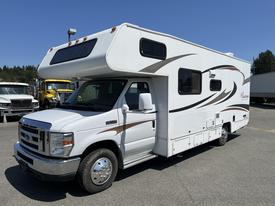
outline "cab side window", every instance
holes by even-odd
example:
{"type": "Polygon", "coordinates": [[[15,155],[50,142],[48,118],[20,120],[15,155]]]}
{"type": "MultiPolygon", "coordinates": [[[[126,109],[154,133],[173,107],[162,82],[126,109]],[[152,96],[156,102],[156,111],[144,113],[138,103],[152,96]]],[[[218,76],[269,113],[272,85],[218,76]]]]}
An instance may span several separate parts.
{"type": "Polygon", "coordinates": [[[127,91],[125,95],[126,102],[129,107],[129,110],[138,110],[139,106],[139,94],[144,93],[148,93],[150,92],[148,84],[145,82],[135,82],[134,84],[133,82],[127,91]]]}

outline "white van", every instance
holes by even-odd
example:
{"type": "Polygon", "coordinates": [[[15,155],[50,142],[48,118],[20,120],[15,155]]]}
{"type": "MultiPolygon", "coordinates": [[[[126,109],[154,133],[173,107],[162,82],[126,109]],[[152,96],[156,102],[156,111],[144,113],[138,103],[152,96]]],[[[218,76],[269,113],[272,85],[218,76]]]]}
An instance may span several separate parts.
{"type": "Polygon", "coordinates": [[[233,132],[247,125],[249,120],[250,64],[235,57],[165,34],[142,28],[128,23],[49,49],[38,70],[40,77],[44,78],[79,79],[88,79],[60,108],[42,111],[27,115],[22,118],[19,125],[19,140],[15,145],[15,157],[23,168],[44,179],[65,180],[76,178],[84,189],[92,193],[101,191],[109,187],[115,179],[118,169],[124,169],[158,156],[169,157],[211,141],[216,140],[219,145],[225,145],[229,133],[233,132]]]}
{"type": "Polygon", "coordinates": [[[0,117],[9,116],[22,116],[31,112],[33,112],[39,109],[39,104],[37,100],[31,95],[29,93],[29,85],[25,83],[11,82],[0,82],[0,117]]]}

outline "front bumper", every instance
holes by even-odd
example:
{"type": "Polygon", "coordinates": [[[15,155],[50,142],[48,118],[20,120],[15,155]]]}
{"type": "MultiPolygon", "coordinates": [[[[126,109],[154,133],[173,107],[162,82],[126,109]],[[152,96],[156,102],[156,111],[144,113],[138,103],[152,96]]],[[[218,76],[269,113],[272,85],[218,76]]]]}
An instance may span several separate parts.
{"type": "Polygon", "coordinates": [[[61,181],[73,179],[74,178],[79,166],[81,158],[79,157],[64,160],[62,159],[52,159],[39,156],[36,155],[32,153],[25,149],[17,142],[14,146],[14,154],[15,158],[23,169],[28,172],[34,175],[40,179],[45,180],[61,181]]]}
{"type": "Polygon", "coordinates": [[[12,109],[10,108],[0,109],[0,116],[22,116],[27,114],[30,113],[34,112],[39,110],[39,107],[35,107],[37,108],[23,109],[12,109]]]}

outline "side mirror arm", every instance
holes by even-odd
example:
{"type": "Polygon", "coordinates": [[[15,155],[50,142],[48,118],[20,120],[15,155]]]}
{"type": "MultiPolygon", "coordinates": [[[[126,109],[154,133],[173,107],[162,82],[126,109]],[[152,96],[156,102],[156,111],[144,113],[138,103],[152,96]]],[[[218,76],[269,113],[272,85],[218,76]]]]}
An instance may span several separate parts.
{"type": "Polygon", "coordinates": [[[122,113],[125,114],[129,111],[129,106],[127,104],[123,104],[122,107],[122,113]]]}

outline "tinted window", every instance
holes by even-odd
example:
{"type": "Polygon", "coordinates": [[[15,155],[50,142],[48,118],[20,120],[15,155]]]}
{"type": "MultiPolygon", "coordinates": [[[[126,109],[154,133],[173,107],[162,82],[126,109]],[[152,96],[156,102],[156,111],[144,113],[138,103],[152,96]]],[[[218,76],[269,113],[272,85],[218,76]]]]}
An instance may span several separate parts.
{"type": "Polygon", "coordinates": [[[189,94],[200,94],[201,92],[201,72],[187,69],[179,69],[178,74],[178,92],[180,95],[189,94]]]}
{"type": "Polygon", "coordinates": [[[0,85],[0,94],[27,94],[31,93],[29,92],[29,88],[28,86],[18,85],[0,85]]]}
{"type": "Polygon", "coordinates": [[[50,65],[64,62],[82,58],[86,57],[90,54],[94,47],[96,43],[97,39],[93,39],[79,44],[64,48],[57,51],[53,57],[50,63],[50,65]]]}
{"type": "Polygon", "coordinates": [[[130,110],[138,110],[139,106],[139,94],[142,93],[149,93],[149,87],[147,83],[145,82],[135,82],[137,83],[132,83],[127,92],[125,95],[126,102],[129,107],[130,110]]]}
{"type": "Polygon", "coordinates": [[[110,80],[95,80],[89,81],[85,83],[69,97],[62,107],[67,107],[67,108],[84,110],[99,111],[107,111],[112,109],[124,87],[127,81],[123,80],[112,80],[108,79],[110,80]]]}
{"type": "Polygon", "coordinates": [[[210,80],[210,90],[213,91],[220,91],[222,87],[222,83],[221,80],[210,80]]]}
{"type": "Polygon", "coordinates": [[[166,59],[166,48],[165,44],[151,40],[143,38],[140,41],[140,52],[142,56],[147,57],[159,59],[163,60],[166,59]]]}
{"type": "Polygon", "coordinates": [[[67,82],[47,82],[46,84],[46,88],[47,90],[56,89],[71,89],[71,83],[67,82]]]}

